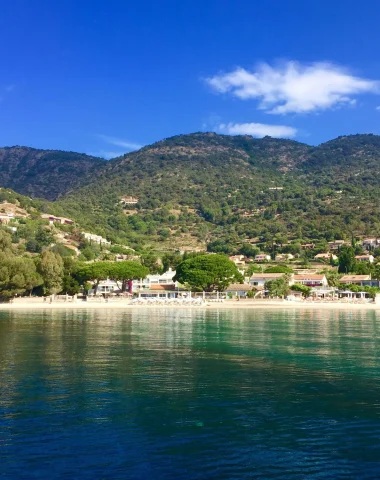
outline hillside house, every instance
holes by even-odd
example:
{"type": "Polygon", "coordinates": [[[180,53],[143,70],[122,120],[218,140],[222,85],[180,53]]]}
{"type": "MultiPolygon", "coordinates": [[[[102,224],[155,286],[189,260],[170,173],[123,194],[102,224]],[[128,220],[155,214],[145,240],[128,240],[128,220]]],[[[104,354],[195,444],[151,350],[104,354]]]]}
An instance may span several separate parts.
{"type": "Polygon", "coordinates": [[[359,255],[355,256],[355,259],[359,262],[367,262],[372,263],[374,262],[374,258],[373,255],[367,254],[369,255],[359,255]]]}
{"type": "Polygon", "coordinates": [[[280,262],[292,260],[295,258],[293,254],[287,253],[285,254],[279,254],[275,256],[275,260],[278,262],[280,262]]]}
{"type": "Polygon", "coordinates": [[[101,245],[111,245],[111,242],[107,241],[106,239],[99,235],[89,233],[85,232],[82,232],[82,234],[87,241],[97,243],[101,245]]]}
{"type": "Polygon", "coordinates": [[[230,256],[229,259],[230,260],[238,267],[241,266],[245,266],[245,256],[243,255],[233,255],[235,256],[230,256]]]}
{"type": "Polygon", "coordinates": [[[309,274],[301,275],[297,274],[299,275],[294,275],[293,279],[294,283],[296,283],[304,285],[310,287],[326,287],[328,286],[328,282],[326,276],[322,274],[309,274]]]}
{"type": "Polygon", "coordinates": [[[338,258],[335,254],[329,253],[320,253],[314,256],[315,261],[316,260],[319,260],[330,261],[330,259],[334,260],[334,261],[338,259],[338,258]]]}
{"type": "Polygon", "coordinates": [[[363,247],[367,249],[376,248],[380,246],[380,239],[376,238],[365,238],[361,243],[363,247]]]}
{"type": "Polygon", "coordinates": [[[334,251],[339,250],[342,246],[349,245],[350,245],[349,242],[348,242],[344,240],[336,240],[334,241],[328,242],[329,250],[334,251]]]}
{"type": "Polygon", "coordinates": [[[124,205],[135,205],[138,203],[139,199],[135,197],[129,196],[124,196],[123,198],[122,196],[120,203],[124,205]]]}
{"type": "Polygon", "coordinates": [[[269,261],[271,260],[271,256],[265,253],[261,253],[255,256],[255,261],[258,262],[264,262],[269,261]]]}
{"type": "Polygon", "coordinates": [[[0,216],[0,224],[5,225],[7,225],[10,221],[14,219],[14,214],[10,213],[1,213],[0,216]]]}
{"type": "Polygon", "coordinates": [[[48,220],[50,224],[55,224],[53,223],[70,225],[74,224],[74,221],[70,219],[63,217],[57,217],[53,215],[49,214],[42,214],[41,217],[43,219],[48,220]]]}
{"type": "Polygon", "coordinates": [[[313,249],[315,248],[315,244],[313,243],[305,243],[307,244],[302,244],[301,247],[302,250],[308,250],[313,249]]]}

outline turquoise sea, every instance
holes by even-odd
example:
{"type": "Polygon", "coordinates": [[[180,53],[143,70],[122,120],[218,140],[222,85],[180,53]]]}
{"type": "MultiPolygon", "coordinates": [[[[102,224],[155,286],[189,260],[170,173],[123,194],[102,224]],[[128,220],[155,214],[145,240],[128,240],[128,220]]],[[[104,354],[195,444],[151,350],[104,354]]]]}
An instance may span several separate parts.
{"type": "Polygon", "coordinates": [[[0,312],[0,479],[293,479],[380,479],[380,311],[234,310],[179,310],[159,308],[133,311],[72,311],[0,312]]]}

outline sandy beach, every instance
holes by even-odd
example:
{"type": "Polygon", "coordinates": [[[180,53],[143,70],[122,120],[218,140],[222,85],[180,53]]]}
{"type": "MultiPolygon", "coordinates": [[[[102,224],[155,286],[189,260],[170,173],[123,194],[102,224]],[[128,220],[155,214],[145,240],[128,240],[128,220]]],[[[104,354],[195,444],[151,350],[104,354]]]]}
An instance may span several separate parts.
{"type": "Polygon", "coordinates": [[[171,304],[131,304],[130,301],[106,302],[66,302],[60,301],[49,303],[41,301],[27,300],[17,300],[12,303],[0,303],[0,310],[73,310],[77,309],[86,310],[102,309],[106,310],[123,309],[127,310],[150,309],[164,308],[165,309],[260,309],[303,309],[344,310],[380,310],[380,304],[370,303],[358,304],[360,303],[320,302],[305,302],[273,300],[261,300],[257,301],[251,300],[230,300],[223,302],[207,302],[201,305],[171,304]]]}

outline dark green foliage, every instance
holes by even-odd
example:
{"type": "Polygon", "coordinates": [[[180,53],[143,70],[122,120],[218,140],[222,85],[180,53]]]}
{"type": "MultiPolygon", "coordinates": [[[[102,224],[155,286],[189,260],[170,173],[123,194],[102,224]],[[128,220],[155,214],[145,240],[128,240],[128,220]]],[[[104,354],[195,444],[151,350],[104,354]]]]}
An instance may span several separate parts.
{"type": "Polygon", "coordinates": [[[300,284],[295,283],[290,287],[291,291],[298,292],[302,293],[302,296],[306,298],[307,297],[309,297],[311,292],[312,288],[306,285],[300,284]]]}
{"type": "Polygon", "coordinates": [[[294,273],[294,270],[291,268],[287,266],[283,265],[279,265],[277,266],[269,267],[265,269],[265,273],[282,273],[289,274],[294,273]]]}
{"type": "Polygon", "coordinates": [[[42,284],[42,279],[37,272],[36,267],[32,259],[17,257],[8,253],[0,253],[0,297],[6,297],[10,298],[16,295],[21,295],[26,292],[30,292],[37,286],[42,284]]]}
{"type": "Polygon", "coordinates": [[[178,265],[174,279],[176,281],[187,286],[192,289],[208,291],[224,291],[231,283],[244,281],[243,277],[239,272],[234,263],[225,256],[220,254],[212,254],[210,255],[199,255],[184,261],[178,265]]]}
{"type": "Polygon", "coordinates": [[[290,289],[289,284],[289,280],[288,276],[284,275],[283,277],[269,281],[265,282],[264,288],[268,291],[268,295],[271,297],[277,297],[282,298],[286,297],[289,293],[290,289]]]}
{"type": "Polygon", "coordinates": [[[356,266],[355,251],[353,247],[343,246],[339,254],[338,261],[338,269],[339,273],[348,273],[355,272],[356,268],[356,266]]]}
{"type": "Polygon", "coordinates": [[[43,197],[52,200],[66,193],[70,190],[88,180],[89,175],[102,168],[106,162],[101,159],[73,152],[69,152],[49,150],[41,150],[25,147],[16,146],[0,148],[0,186],[10,188],[24,195],[29,195],[35,197],[43,197]]]}

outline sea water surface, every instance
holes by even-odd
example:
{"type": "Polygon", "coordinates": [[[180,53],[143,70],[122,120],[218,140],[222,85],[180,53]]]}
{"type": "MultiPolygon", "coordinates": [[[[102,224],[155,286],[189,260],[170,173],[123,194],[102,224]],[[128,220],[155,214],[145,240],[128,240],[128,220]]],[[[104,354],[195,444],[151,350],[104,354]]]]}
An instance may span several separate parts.
{"type": "Polygon", "coordinates": [[[70,311],[0,312],[0,479],[258,479],[323,478],[380,479],[380,311],[237,310],[180,310],[159,308],[133,311],[70,311]]]}

